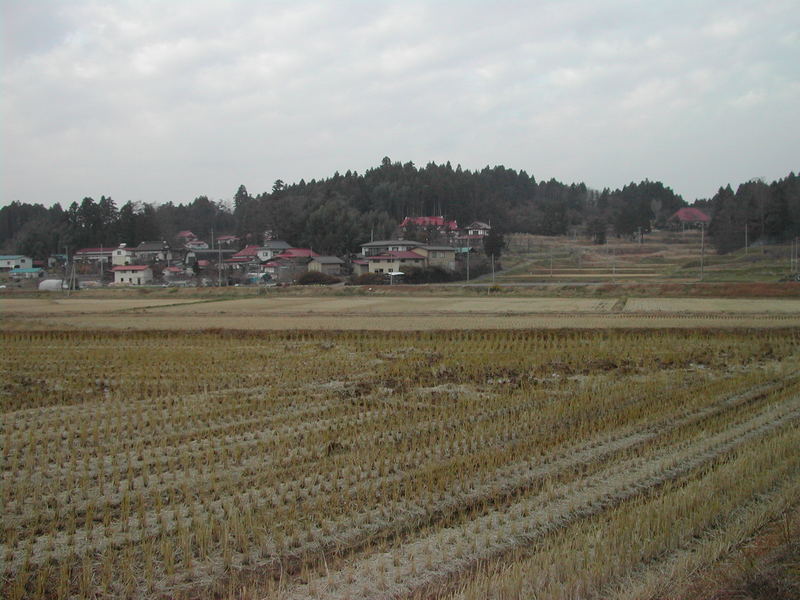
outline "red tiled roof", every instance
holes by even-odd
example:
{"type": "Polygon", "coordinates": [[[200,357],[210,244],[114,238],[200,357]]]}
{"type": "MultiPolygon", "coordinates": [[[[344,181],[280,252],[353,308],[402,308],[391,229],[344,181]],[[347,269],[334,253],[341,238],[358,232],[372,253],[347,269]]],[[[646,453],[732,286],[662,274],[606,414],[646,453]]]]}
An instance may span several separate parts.
{"type": "Polygon", "coordinates": [[[710,222],[710,217],[698,209],[691,207],[685,207],[678,210],[678,211],[671,217],[683,222],[710,222]]]}
{"type": "Polygon", "coordinates": [[[363,260],[357,259],[352,261],[353,264],[365,265],[369,264],[367,260],[363,260]]]}
{"type": "Polygon", "coordinates": [[[310,249],[306,248],[288,248],[278,255],[277,254],[277,258],[295,258],[306,257],[319,256],[319,254],[310,249]]]}
{"type": "Polygon", "coordinates": [[[194,238],[196,237],[194,233],[189,230],[185,230],[178,232],[176,236],[178,238],[194,238]]]}
{"type": "Polygon", "coordinates": [[[232,235],[221,235],[216,238],[217,241],[221,241],[238,240],[238,236],[232,235]]]}
{"type": "Polygon", "coordinates": [[[127,265],[125,266],[116,266],[112,268],[112,271],[141,271],[151,268],[146,265],[127,265]]]}
{"type": "Polygon", "coordinates": [[[197,261],[197,265],[200,267],[205,267],[210,265],[210,261],[208,260],[202,259],[197,261]]]}
{"type": "Polygon", "coordinates": [[[175,273],[181,272],[184,270],[180,268],[175,266],[169,266],[164,269],[164,271],[167,271],[175,273]]]}
{"type": "Polygon", "coordinates": [[[258,255],[258,251],[262,248],[258,245],[247,245],[247,246],[233,255],[233,258],[248,257],[253,257],[258,255]]]}
{"type": "Polygon", "coordinates": [[[457,230],[458,226],[455,220],[449,221],[445,221],[444,216],[425,216],[421,217],[406,217],[399,227],[404,228],[413,224],[422,227],[432,226],[439,227],[451,230],[457,230]]]}

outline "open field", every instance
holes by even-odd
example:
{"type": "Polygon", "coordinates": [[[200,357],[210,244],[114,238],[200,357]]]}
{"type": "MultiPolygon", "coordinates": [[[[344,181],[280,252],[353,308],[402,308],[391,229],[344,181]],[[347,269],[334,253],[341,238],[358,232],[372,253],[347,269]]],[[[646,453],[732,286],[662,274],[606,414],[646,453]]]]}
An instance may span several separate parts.
{"type": "Polygon", "coordinates": [[[765,282],[785,280],[798,275],[797,268],[791,262],[791,244],[768,244],[719,255],[709,246],[708,237],[702,245],[700,230],[688,230],[683,232],[655,231],[644,236],[640,244],[638,240],[609,238],[607,244],[598,245],[581,238],[539,236],[527,234],[511,234],[507,236],[508,250],[503,260],[508,269],[498,274],[497,281],[502,283],[590,281],[602,282],[661,281],[687,282],[701,280],[709,282],[765,282]]]}
{"type": "Polygon", "coordinates": [[[800,325],[800,297],[760,298],[681,298],[573,297],[555,298],[473,294],[457,296],[370,295],[348,296],[300,296],[276,295],[203,299],[177,298],[173,300],[116,298],[101,299],[71,298],[1,298],[0,303],[4,328],[82,328],[190,330],[214,328],[264,330],[316,329],[337,330],[513,329],[524,328],[592,328],[603,327],[626,328],[655,327],[681,328],[708,327],[783,327],[800,325]]]}
{"type": "MultiPolygon", "coordinates": [[[[800,485],[800,328],[542,331],[334,332],[288,331],[2,331],[2,429],[0,563],[4,598],[531,598],[698,598],[696,573],[710,572],[734,557],[766,524],[787,522],[787,531],[796,531],[800,485]]],[[[110,316],[152,311],[219,310],[226,302],[179,307],[125,308],[110,316]]],[[[245,319],[257,319],[256,298],[229,305],[245,319]]],[[[479,305],[469,304],[464,318],[483,320],[479,305]]]]}

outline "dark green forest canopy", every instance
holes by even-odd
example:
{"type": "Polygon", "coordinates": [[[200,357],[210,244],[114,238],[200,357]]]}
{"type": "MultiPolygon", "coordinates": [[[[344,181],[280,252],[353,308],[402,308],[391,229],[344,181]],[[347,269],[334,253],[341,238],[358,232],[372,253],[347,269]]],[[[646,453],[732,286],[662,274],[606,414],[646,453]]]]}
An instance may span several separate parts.
{"type": "MultiPolygon", "coordinates": [[[[291,244],[337,255],[356,251],[364,241],[390,237],[405,216],[441,215],[464,226],[475,220],[488,222],[499,232],[526,232],[545,235],[561,235],[573,230],[598,242],[607,235],[625,236],[663,226],[686,202],[663,183],[646,180],[615,190],[592,190],[582,183],[565,184],[553,179],[537,182],[531,174],[499,166],[472,171],[432,162],[419,169],[411,162],[393,162],[387,157],[377,166],[361,174],[351,171],[324,179],[287,184],[278,179],[270,190],[252,196],[244,185],[238,186],[231,204],[201,196],[186,204],[153,204],[127,202],[119,206],[109,196],[72,202],[66,209],[16,201],[0,209],[0,246],[4,252],[19,252],[39,259],[68,248],[133,245],[145,240],[171,240],[179,230],[189,230],[208,242],[213,235],[237,234],[243,243],[260,243],[266,230],[291,244]]],[[[770,184],[756,180],[741,184],[735,193],[728,185],[710,199],[695,204],[712,215],[708,233],[720,252],[743,246],[745,227],[752,242],[760,239],[778,241],[800,235],[800,186],[794,173],[770,184]]]]}

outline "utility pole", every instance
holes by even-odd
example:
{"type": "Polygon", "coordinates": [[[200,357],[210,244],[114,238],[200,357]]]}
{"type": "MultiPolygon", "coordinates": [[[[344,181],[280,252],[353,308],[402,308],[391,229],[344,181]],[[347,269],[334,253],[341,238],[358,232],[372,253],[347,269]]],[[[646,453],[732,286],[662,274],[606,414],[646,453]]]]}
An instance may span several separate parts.
{"type": "Polygon", "coordinates": [[[222,261],[221,246],[218,242],[218,287],[222,287],[222,261]]]}
{"type": "Polygon", "coordinates": [[[701,282],[704,277],[704,224],[701,224],[701,254],[700,277],[701,282]]]}
{"type": "Polygon", "coordinates": [[[69,297],[69,259],[68,246],[64,246],[65,252],[64,278],[62,280],[62,292],[63,290],[63,286],[64,282],[67,282],[67,294],[69,297]]]}
{"type": "Polygon", "coordinates": [[[749,224],[745,223],[745,254],[748,255],[748,225],[749,224]]]}
{"type": "Polygon", "coordinates": [[[612,283],[616,283],[616,260],[615,253],[612,253],[612,283]]]}
{"type": "Polygon", "coordinates": [[[466,281],[469,282],[470,278],[470,257],[471,249],[469,246],[467,249],[466,274],[466,281]]]}
{"type": "Polygon", "coordinates": [[[495,281],[495,265],[494,254],[492,254],[491,257],[492,277],[492,282],[494,285],[495,281]]]}

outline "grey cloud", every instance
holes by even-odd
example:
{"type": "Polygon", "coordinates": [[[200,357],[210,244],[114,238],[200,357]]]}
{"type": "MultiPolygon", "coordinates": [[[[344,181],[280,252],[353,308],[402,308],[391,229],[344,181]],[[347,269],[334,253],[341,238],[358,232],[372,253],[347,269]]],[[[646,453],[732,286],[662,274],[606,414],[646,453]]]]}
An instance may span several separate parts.
{"type": "Polygon", "coordinates": [[[383,155],[419,163],[449,160],[470,169],[500,163],[538,176],[613,187],[644,178],[661,179],[689,199],[712,194],[718,185],[761,175],[774,179],[797,167],[799,78],[797,70],[799,19],[791,2],[405,2],[113,2],[85,1],[36,3],[13,0],[4,4],[6,30],[2,75],[3,168],[1,201],[70,202],[86,195],[110,194],[119,201],[185,202],[200,194],[228,198],[241,182],[253,191],[268,190],[275,178],[291,181],[377,165],[383,155]]]}

